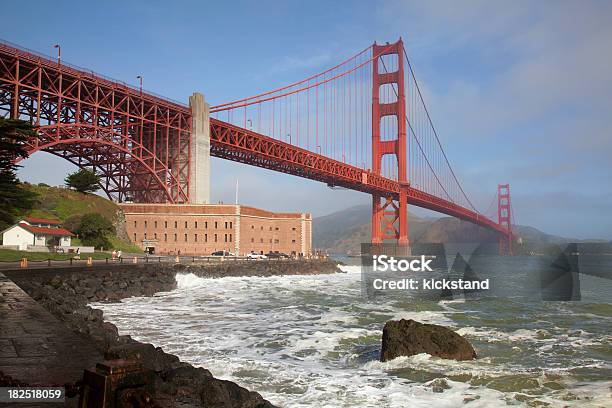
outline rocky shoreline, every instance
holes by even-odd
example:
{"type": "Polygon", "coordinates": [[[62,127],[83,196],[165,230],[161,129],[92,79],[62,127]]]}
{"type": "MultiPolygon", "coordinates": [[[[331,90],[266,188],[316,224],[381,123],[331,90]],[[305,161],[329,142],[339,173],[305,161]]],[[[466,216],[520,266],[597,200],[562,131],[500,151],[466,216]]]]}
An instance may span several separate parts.
{"type": "Polygon", "coordinates": [[[257,261],[241,262],[224,262],[216,264],[138,265],[124,265],[105,268],[92,268],[33,271],[11,271],[4,273],[40,304],[65,324],[70,330],[92,341],[96,348],[107,359],[133,359],[141,362],[143,366],[155,372],[154,399],[162,407],[213,407],[267,408],[275,407],[256,392],[250,391],[232,382],[215,378],[204,368],[197,368],[151,344],[138,342],[127,335],[119,335],[116,325],[104,321],[102,311],[87,305],[94,302],[117,302],[124,298],[135,296],[151,296],[157,292],[168,291],[176,287],[175,274],[192,273],[201,277],[244,276],[264,276],[302,274],[318,274],[339,272],[336,263],[330,260],[305,260],[297,261],[261,262],[257,261]]]}

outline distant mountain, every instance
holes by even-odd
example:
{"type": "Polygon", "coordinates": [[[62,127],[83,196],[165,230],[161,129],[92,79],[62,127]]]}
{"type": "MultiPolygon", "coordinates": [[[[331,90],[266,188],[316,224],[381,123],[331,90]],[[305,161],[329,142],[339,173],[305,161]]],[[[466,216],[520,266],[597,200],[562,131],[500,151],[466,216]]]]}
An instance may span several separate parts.
{"type": "Polygon", "coordinates": [[[357,242],[366,242],[370,239],[369,222],[363,222],[369,219],[371,212],[371,208],[366,205],[360,205],[347,208],[347,209],[324,216],[314,218],[312,227],[313,231],[313,246],[317,248],[331,249],[333,248],[344,252],[348,249],[346,244],[342,241],[349,240],[357,242]]]}
{"type": "MultiPolygon", "coordinates": [[[[361,205],[351,207],[341,211],[313,219],[313,247],[327,250],[333,253],[360,253],[360,243],[369,242],[371,237],[371,227],[370,223],[371,209],[369,205],[361,205]]],[[[434,218],[427,218],[419,217],[409,213],[409,238],[412,243],[459,242],[489,242],[494,243],[498,241],[498,236],[494,232],[469,222],[450,217],[434,218]]],[[[545,245],[566,243],[575,240],[547,234],[535,228],[527,226],[513,225],[516,237],[520,237],[525,246],[538,247],[545,245]]]]}
{"type": "MultiPolygon", "coordinates": [[[[369,220],[371,216],[371,208],[367,205],[360,205],[351,207],[341,211],[313,219],[313,247],[324,249],[336,253],[345,253],[349,252],[356,253],[360,253],[360,243],[369,242],[371,238],[371,228],[369,220]]],[[[409,234],[411,239],[422,234],[431,222],[431,220],[418,217],[409,213],[410,230],[409,234]]]]}

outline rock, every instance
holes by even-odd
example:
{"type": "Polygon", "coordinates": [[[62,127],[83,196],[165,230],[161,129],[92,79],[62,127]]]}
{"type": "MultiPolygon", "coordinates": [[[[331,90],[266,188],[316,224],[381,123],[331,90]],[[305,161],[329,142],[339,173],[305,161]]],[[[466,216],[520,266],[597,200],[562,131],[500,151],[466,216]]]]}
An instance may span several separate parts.
{"type": "Polygon", "coordinates": [[[479,397],[481,396],[474,394],[469,394],[465,396],[463,400],[464,404],[466,404],[470,402],[475,401],[481,398],[479,397]]]}
{"type": "Polygon", "coordinates": [[[433,392],[437,393],[441,393],[445,390],[450,389],[451,388],[446,379],[442,378],[437,378],[433,380],[428,384],[427,385],[431,387],[433,392]]]}
{"type": "Polygon", "coordinates": [[[49,282],[50,285],[56,288],[60,287],[62,283],[62,280],[58,275],[54,275],[49,282]]]}
{"type": "Polygon", "coordinates": [[[249,391],[230,381],[212,378],[203,384],[200,394],[201,401],[204,406],[210,408],[274,408],[274,405],[263,399],[261,395],[256,392],[249,391]]]}
{"type": "Polygon", "coordinates": [[[130,335],[121,335],[116,340],[118,345],[128,344],[133,343],[137,342],[136,341],[132,339],[130,335]]]}
{"type": "Polygon", "coordinates": [[[194,386],[194,384],[200,383],[206,381],[212,377],[212,375],[209,370],[202,368],[197,368],[187,364],[183,366],[161,372],[161,377],[166,381],[170,381],[180,386],[194,386]]]}
{"type": "Polygon", "coordinates": [[[182,364],[178,357],[164,352],[161,348],[155,348],[152,344],[134,343],[130,343],[112,347],[108,349],[105,354],[105,359],[117,359],[136,360],[141,362],[145,368],[148,368],[157,372],[170,369],[177,368],[182,364]]]}
{"type": "Polygon", "coordinates": [[[199,402],[199,393],[205,383],[212,378],[212,374],[207,370],[203,368],[196,368],[184,362],[183,366],[173,369],[164,371],[160,373],[160,378],[164,380],[158,384],[160,391],[173,395],[184,401],[190,401],[194,403],[199,402]]]}
{"type": "Polygon", "coordinates": [[[104,349],[106,350],[116,344],[119,337],[118,328],[113,324],[109,322],[103,322],[102,327],[104,331],[104,349]]]}
{"type": "Polygon", "coordinates": [[[412,320],[402,319],[398,321],[389,321],[384,325],[382,340],[381,361],[387,361],[400,356],[411,356],[416,354],[425,353],[438,357],[447,359],[464,360],[471,360],[476,358],[476,353],[470,343],[461,336],[450,329],[443,326],[429,324],[425,324],[412,320]]]}
{"type": "Polygon", "coordinates": [[[186,363],[182,363],[179,367],[159,372],[156,381],[155,388],[160,392],[171,396],[175,399],[191,406],[204,406],[210,408],[275,408],[272,404],[266,401],[256,392],[252,392],[232,382],[214,378],[208,370],[194,367],[186,363]]]}
{"type": "Polygon", "coordinates": [[[103,290],[99,289],[95,291],[95,294],[96,298],[100,301],[105,299],[106,298],[106,294],[103,290]]]}

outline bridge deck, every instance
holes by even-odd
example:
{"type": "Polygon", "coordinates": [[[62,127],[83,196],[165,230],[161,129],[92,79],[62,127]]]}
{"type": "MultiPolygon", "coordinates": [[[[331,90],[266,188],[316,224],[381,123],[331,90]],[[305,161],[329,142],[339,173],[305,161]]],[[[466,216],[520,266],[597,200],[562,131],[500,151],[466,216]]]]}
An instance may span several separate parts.
{"type": "MultiPolygon", "coordinates": [[[[192,113],[190,108],[89,71],[57,62],[14,46],[0,43],[0,115],[27,118],[40,129],[40,136],[31,142],[30,153],[43,150],[67,159],[78,165],[95,168],[105,179],[104,191],[120,200],[128,199],[144,202],[185,202],[189,200],[192,113]]],[[[339,161],[325,155],[246,129],[246,109],[243,113],[244,125],[238,125],[210,118],[211,152],[214,156],[384,197],[398,198],[400,191],[406,192],[407,203],[453,216],[493,230],[503,235],[509,235],[509,228],[479,213],[448,194],[437,193],[419,185],[408,176],[407,183],[402,184],[378,171],[364,170],[345,160],[339,161]]],[[[302,89],[286,91],[287,98],[297,92],[308,92],[312,84],[302,89]]],[[[270,95],[262,101],[279,97],[270,95]]],[[[249,104],[262,102],[257,98],[249,104]]],[[[348,130],[349,138],[355,135],[348,130]]],[[[317,85],[325,85],[327,79],[317,85]]]]}

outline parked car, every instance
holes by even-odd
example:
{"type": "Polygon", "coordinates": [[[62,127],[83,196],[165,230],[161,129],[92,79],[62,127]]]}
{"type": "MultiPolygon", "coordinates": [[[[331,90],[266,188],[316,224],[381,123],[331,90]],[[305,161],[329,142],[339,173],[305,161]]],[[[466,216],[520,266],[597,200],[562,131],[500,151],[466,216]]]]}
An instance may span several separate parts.
{"type": "Polygon", "coordinates": [[[216,251],[211,254],[211,256],[235,256],[235,254],[231,252],[221,250],[223,251],[216,251]]]}
{"type": "Polygon", "coordinates": [[[267,255],[268,258],[273,259],[289,259],[290,257],[288,254],[280,252],[269,252],[267,255]]]}
{"type": "Polygon", "coordinates": [[[262,254],[252,251],[251,253],[247,254],[247,258],[250,259],[266,259],[267,257],[266,255],[262,254]]]}

